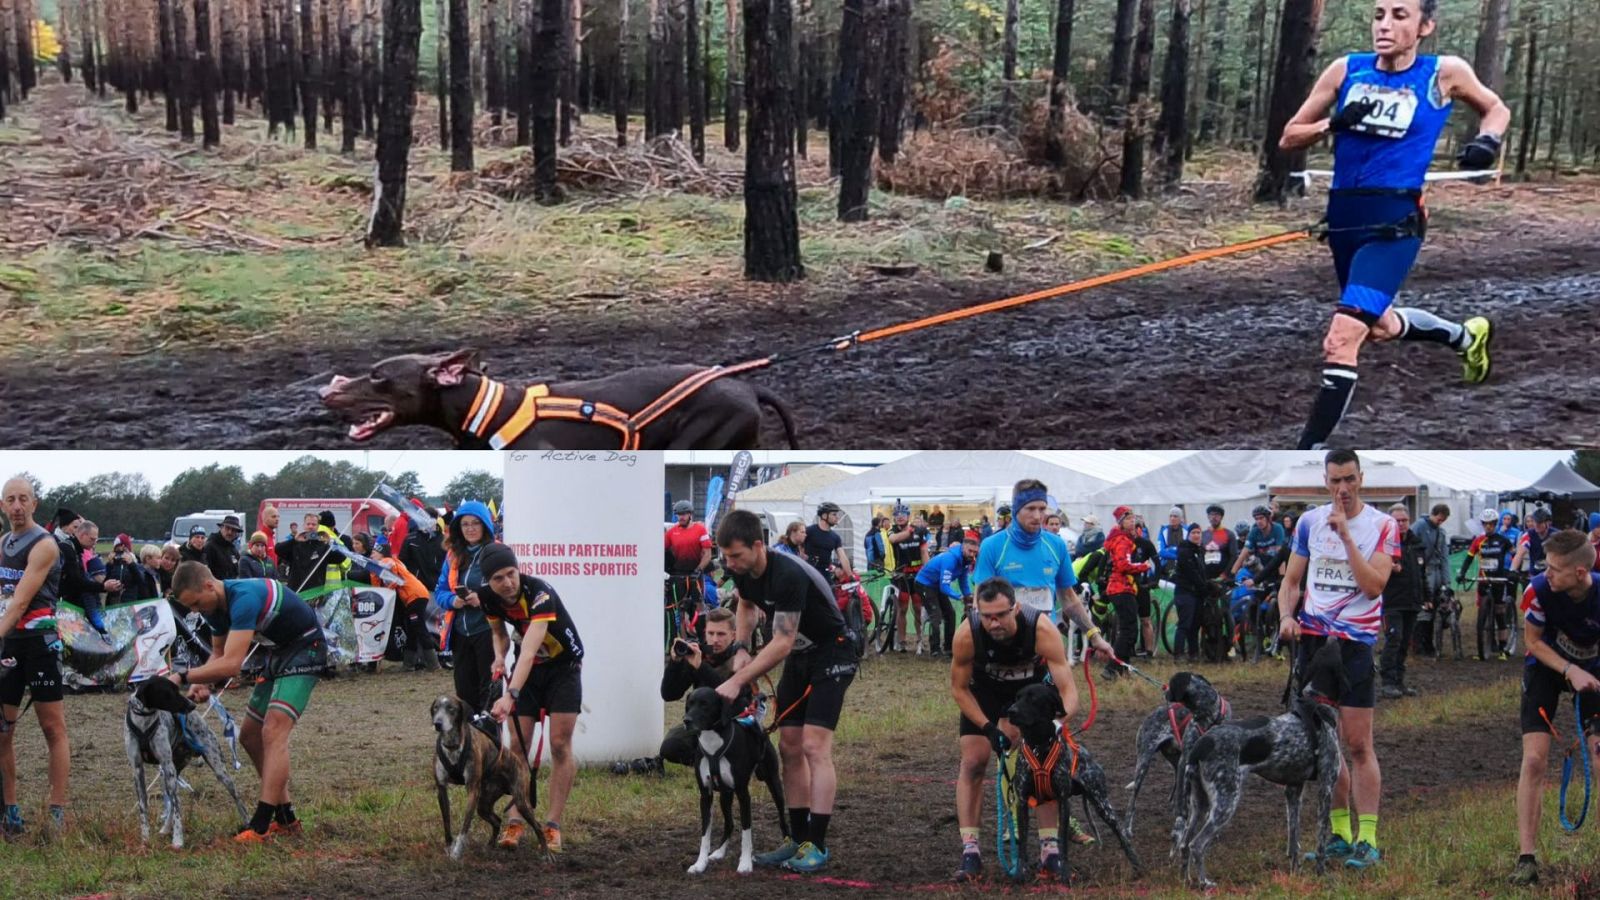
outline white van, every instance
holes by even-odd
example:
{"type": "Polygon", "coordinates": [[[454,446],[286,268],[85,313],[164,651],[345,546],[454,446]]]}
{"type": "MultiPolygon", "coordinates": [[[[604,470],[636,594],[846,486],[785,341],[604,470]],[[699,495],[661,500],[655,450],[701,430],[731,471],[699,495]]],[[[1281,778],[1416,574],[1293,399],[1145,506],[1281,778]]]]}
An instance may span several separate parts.
{"type": "Polygon", "coordinates": [[[249,532],[246,513],[237,511],[221,509],[209,509],[175,518],[172,526],[171,541],[181,544],[187,540],[191,529],[196,525],[204,526],[208,535],[216,532],[223,518],[231,515],[237,517],[242,527],[241,533],[235,542],[242,554],[249,532]]]}

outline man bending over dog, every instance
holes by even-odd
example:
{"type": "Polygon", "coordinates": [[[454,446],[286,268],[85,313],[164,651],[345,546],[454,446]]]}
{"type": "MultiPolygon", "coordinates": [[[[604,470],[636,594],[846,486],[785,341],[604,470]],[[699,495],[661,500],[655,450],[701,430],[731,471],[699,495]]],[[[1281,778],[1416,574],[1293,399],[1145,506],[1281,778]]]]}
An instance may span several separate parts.
{"type": "Polygon", "coordinates": [[[1336,705],[1340,708],[1339,734],[1350,756],[1349,770],[1341,764],[1330,817],[1334,835],[1327,854],[1333,859],[1343,859],[1347,868],[1366,869],[1380,861],[1376,832],[1382,778],[1372,739],[1376,687],[1374,646],[1382,626],[1382,594],[1401,551],[1396,520],[1359,499],[1363,476],[1356,452],[1334,449],[1325,456],[1325,484],[1334,502],[1310,510],[1299,519],[1292,543],[1292,551],[1279,593],[1281,639],[1300,642],[1296,671],[1308,673],[1314,652],[1330,640],[1339,642],[1349,687],[1336,705]],[[1306,586],[1305,605],[1299,608],[1302,579],[1306,586]],[[1352,812],[1360,829],[1352,832],[1352,812]]]}
{"type": "Polygon", "coordinates": [[[719,696],[731,703],[760,676],[783,664],[784,669],[775,691],[780,737],[779,749],[784,794],[790,806],[791,836],[778,849],[755,857],[756,864],[799,872],[819,872],[831,860],[826,840],[837,787],[831,747],[845,695],[858,667],[852,639],[827,580],[815,568],[794,556],[767,552],[761,520],[748,510],[731,511],[718,526],[717,537],[728,570],[732,572],[738,604],[736,616],[738,641],[748,645],[759,609],[772,621],[772,639],[752,660],[742,648],[736,655],[733,674],[716,688],[719,696]]]}
{"type": "Polygon", "coordinates": [[[1510,882],[1518,886],[1532,885],[1539,878],[1535,857],[1543,781],[1551,739],[1551,722],[1558,717],[1576,729],[1559,698],[1565,690],[1575,691],[1595,766],[1600,766],[1600,676],[1600,579],[1595,576],[1596,549],[1581,532],[1570,530],[1555,533],[1543,541],[1545,570],[1532,578],[1524,593],[1526,656],[1520,714],[1523,754],[1517,794],[1518,829],[1521,853],[1510,882]]]}
{"type": "MultiPolygon", "coordinates": [[[[977,587],[975,613],[967,619],[969,626],[958,629],[952,649],[951,692],[961,713],[959,725],[960,765],[956,792],[957,814],[963,848],[957,881],[977,880],[982,872],[979,830],[983,786],[991,753],[1003,753],[1020,739],[1017,730],[1004,714],[1023,687],[1044,682],[1047,673],[1059,695],[1068,721],[1077,713],[1078,697],[1061,634],[1041,609],[1020,604],[1012,586],[1004,578],[991,578],[977,587]]],[[[1056,802],[1038,805],[1041,872],[1059,878],[1061,863],[1056,802]]]]}
{"type": "Polygon", "coordinates": [[[9,526],[0,542],[0,788],[4,794],[4,811],[0,818],[0,835],[9,840],[23,835],[25,825],[17,802],[14,733],[24,692],[30,693],[48,749],[51,823],[58,831],[64,826],[70,764],[55,613],[63,564],[57,541],[32,519],[38,503],[30,480],[15,476],[5,482],[0,498],[9,526]]]}
{"type": "Polygon", "coordinates": [[[217,580],[203,563],[188,560],[177,567],[172,586],[174,599],[186,609],[202,614],[212,631],[213,653],[208,663],[168,676],[178,686],[190,686],[189,699],[202,704],[210,698],[210,686],[237,677],[245,661],[259,647],[267,653],[262,679],[255,687],[247,706],[247,718],[238,735],[261,779],[261,795],[253,817],[234,839],[241,843],[259,843],[271,836],[296,835],[302,830],[289,797],[290,737],[328,660],[325,637],[315,612],[294,592],[281,583],[267,579],[217,580]]]}
{"type": "MultiPolygon", "coordinates": [[[[505,676],[504,663],[509,647],[503,622],[509,622],[517,634],[520,648],[506,689],[490,710],[496,720],[503,722],[515,712],[519,751],[527,755],[535,722],[547,716],[552,762],[549,814],[542,832],[550,852],[562,850],[559,823],[576,774],[576,763],[571,751],[576,722],[582,703],[581,676],[583,645],[571,618],[554,589],[544,580],[521,574],[514,552],[504,543],[490,543],[479,554],[478,565],[488,579],[484,612],[489,622],[494,651],[491,679],[498,682],[505,676]]],[[[498,845],[508,848],[516,847],[526,826],[514,808],[498,845]]]]}

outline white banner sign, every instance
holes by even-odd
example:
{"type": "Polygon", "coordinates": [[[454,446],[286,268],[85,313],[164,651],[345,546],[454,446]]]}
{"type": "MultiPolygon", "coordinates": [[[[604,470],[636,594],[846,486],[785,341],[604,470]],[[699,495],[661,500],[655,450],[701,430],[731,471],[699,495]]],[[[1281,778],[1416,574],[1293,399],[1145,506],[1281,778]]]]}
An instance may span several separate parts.
{"type": "Polygon", "coordinates": [[[510,451],[505,466],[505,540],[517,554],[523,572],[549,582],[568,609],[583,642],[582,689],[584,700],[572,749],[582,764],[656,755],[663,734],[664,704],[658,692],[664,663],[660,503],[665,487],[663,455],[659,452],[571,451],[510,451]]]}

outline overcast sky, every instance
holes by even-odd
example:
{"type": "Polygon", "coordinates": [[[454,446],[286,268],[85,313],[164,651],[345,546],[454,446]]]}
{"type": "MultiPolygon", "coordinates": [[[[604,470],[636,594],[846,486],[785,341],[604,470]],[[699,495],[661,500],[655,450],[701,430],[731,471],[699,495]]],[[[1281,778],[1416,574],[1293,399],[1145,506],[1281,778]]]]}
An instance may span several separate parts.
{"type": "Polygon", "coordinates": [[[192,451],[183,450],[129,451],[8,451],[0,455],[1,479],[25,470],[39,478],[47,489],[85,480],[94,475],[116,471],[143,474],[158,492],[183,470],[216,463],[241,467],[246,477],[274,473],[290,461],[308,455],[335,462],[346,461],[380,474],[416,470],[427,493],[438,495],[451,480],[465,471],[478,470],[500,476],[504,473],[501,454],[494,451],[406,450],[342,451],[272,451],[256,450],[192,451]]]}
{"type": "MultiPolygon", "coordinates": [[[[429,494],[438,494],[456,476],[468,470],[488,471],[498,476],[504,473],[500,454],[492,451],[391,450],[357,451],[273,451],[251,450],[219,451],[10,451],[0,454],[0,479],[25,470],[40,478],[47,489],[84,480],[96,474],[114,471],[143,473],[158,492],[183,470],[218,462],[241,467],[247,477],[274,472],[297,457],[309,455],[333,461],[344,460],[380,473],[416,470],[429,494]]],[[[1459,451],[1459,456],[1533,481],[1552,465],[1570,456],[1568,451],[1459,451]]],[[[915,451],[852,450],[825,450],[817,451],[755,451],[755,465],[791,462],[831,462],[867,465],[886,463],[915,451]]],[[[670,451],[665,454],[669,463],[728,464],[733,456],[731,452],[695,451],[670,451]]]]}

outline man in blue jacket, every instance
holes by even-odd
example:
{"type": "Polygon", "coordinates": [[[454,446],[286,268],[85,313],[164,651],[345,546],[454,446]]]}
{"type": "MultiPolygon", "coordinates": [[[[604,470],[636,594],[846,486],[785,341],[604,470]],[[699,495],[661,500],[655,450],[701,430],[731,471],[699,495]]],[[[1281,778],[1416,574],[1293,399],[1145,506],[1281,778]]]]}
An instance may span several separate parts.
{"type": "Polygon", "coordinates": [[[926,620],[930,623],[930,656],[950,656],[957,619],[953,602],[960,601],[964,607],[970,603],[972,594],[969,573],[978,556],[979,542],[976,536],[966,536],[961,543],[936,555],[918,571],[915,581],[916,588],[922,600],[926,620]]]}

